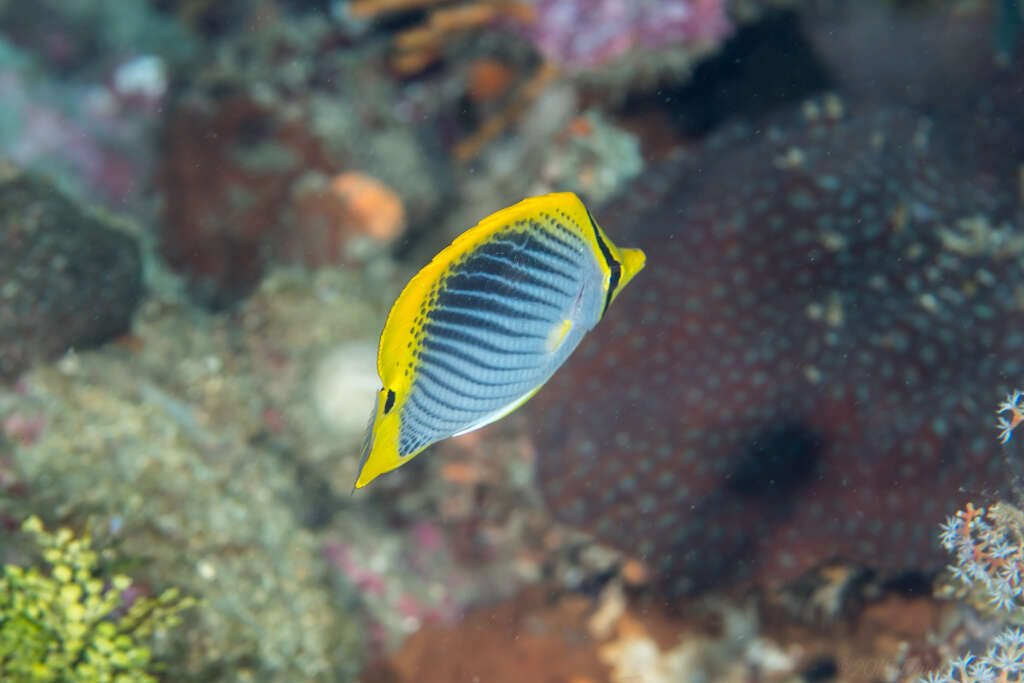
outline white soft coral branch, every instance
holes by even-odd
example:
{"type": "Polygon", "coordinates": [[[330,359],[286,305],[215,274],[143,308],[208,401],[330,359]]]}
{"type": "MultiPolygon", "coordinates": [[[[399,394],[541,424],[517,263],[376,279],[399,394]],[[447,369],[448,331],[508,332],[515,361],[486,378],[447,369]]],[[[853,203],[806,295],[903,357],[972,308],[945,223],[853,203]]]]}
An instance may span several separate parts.
{"type": "Polygon", "coordinates": [[[1007,396],[998,408],[997,413],[1000,416],[997,421],[997,427],[1000,431],[999,439],[1004,444],[1009,442],[1016,427],[1024,421],[1024,406],[1021,405],[1024,397],[1024,391],[1017,389],[1007,396]],[[1009,416],[1003,415],[1009,412],[1009,416]]]}

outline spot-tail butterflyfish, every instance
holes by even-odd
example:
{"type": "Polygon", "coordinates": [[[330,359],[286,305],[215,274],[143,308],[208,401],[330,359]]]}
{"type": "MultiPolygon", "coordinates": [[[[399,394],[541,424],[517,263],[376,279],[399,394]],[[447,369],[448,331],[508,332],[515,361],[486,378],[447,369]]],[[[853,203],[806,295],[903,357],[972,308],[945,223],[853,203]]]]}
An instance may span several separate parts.
{"type": "Polygon", "coordinates": [[[532,397],[561,366],[626,285],[644,267],[645,254],[638,249],[620,248],[611,242],[575,193],[557,193],[523,200],[488,217],[455,239],[407,284],[390,311],[381,336],[377,360],[381,385],[362,452],[362,462],[355,488],[361,488],[380,475],[400,467],[433,443],[475,430],[508,415],[532,397]]]}

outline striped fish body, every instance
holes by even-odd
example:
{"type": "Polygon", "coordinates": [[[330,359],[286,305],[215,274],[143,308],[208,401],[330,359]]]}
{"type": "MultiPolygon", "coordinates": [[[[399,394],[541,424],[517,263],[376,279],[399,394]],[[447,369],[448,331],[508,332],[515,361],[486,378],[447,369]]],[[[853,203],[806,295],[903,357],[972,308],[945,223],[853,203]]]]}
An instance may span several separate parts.
{"type": "Polygon", "coordinates": [[[512,412],[535,394],[566,360],[588,331],[602,318],[611,302],[646,262],[642,251],[619,248],[610,241],[575,194],[562,193],[530,198],[494,214],[457,238],[409,282],[393,306],[382,333],[378,355],[378,370],[382,383],[364,445],[356,488],[361,488],[381,474],[397,468],[435,442],[478,429],[512,412]]]}

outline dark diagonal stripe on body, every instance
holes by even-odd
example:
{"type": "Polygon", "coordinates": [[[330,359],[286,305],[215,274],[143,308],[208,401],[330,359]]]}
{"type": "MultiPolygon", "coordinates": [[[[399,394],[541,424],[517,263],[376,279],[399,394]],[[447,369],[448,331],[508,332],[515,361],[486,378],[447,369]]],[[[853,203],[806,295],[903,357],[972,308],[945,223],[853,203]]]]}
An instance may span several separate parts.
{"type": "MultiPolygon", "coordinates": [[[[419,375],[427,379],[441,388],[446,390],[460,398],[464,398],[476,403],[483,403],[511,398],[521,395],[521,391],[517,390],[511,393],[496,394],[483,396],[471,393],[455,386],[443,379],[436,373],[429,369],[421,367],[418,371],[419,375]]],[[[466,409],[466,405],[459,403],[459,408],[466,409]]],[[[424,383],[420,383],[416,386],[426,386],[424,383]]]]}
{"type": "Polygon", "coordinates": [[[428,322],[458,328],[465,328],[472,331],[485,331],[494,335],[516,340],[527,339],[546,339],[546,336],[529,333],[506,326],[488,317],[487,314],[472,310],[457,310],[445,307],[440,307],[431,311],[428,318],[428,322]]]}
{"type": "MultiPolygon", "coordinates": [[[[539,254],[574,268],[578,267],[576,260],[558,252],[538,239],[526,234],[520,241],[496,238],[493,243],[509,245],[514,249],[513,253],[527,255],[536,262],[542,262],[538,256],[539,254]]],[[[549,263],[544,264],[557,272],[562,272],[549,263]]]]}
{"type": "Polygon", "coordinates": [[[485,273],[458,273],[449,278],[446,293],[469,294],[480,296],[492,297],[497,300],[512,301],[543,306],[561,312],[561,307],[554,303],[516,287],[512,282],[497,275],[485,273]]]}
{"type": "MultiPolygon", "coordinates": [[[[487,382],[473,377],[467,369],[459,367],[458,363],[451,362],[441,355],[433,353],[422,353],[420,359],[420,364],[419,368],[432,365],[437,367],[465,381],[483,386],[498,387],[506,387],[521,383],[520,381],[508,382],[487,382]]],[[[526,370],[534,368],[519,368],[518,370],[526,370]]],[[[463,365],[470,363],[472,361],[464,361],[463,365]]],[[[505,367],[500,370],[508,370],[505,367]]]]}
{"type": "MultiPolygon", "coordinates": [[[[487,362],[474,355],[465,349],[458,346],[453,343],[435,339],[426,339],[423,344],[424,349],[447,355],[466,363],[472,364],[490,371],[501,371],[524,370],[531,369],[536,366],[498,366],[487,362]]],[[[521,355],[540,355],[538,354],[527,354],[525,353],[521,355]]]]}
{"type": "Polygon", "coordinates": [[[539,222],[530,222],[533,229],[543,232],[543,239],[554,241],[563,247],[568,251],[578,254],[585,250],[585,244],[567,228],[559,222],[552,220],[553,225],[557,231],[570,237],[575,241],[571,244],[564,240],[552,230],[546,230],[539,222]]]}
{"type": "MultiPolygon", "coordinates": [[[[437,425],[457,426],[466,423],[466,417],[458,418],[444,417],[435,412],[432,408],[424,405],[419,396],[416,392],[411,392],[409,398],[409,400],[424,417],[437,422],[439,424],[429,424],[420,420],[421,424],[441,432],[446,428],[437,425]]],[[[432,401],[437,401],[429,392],[419,386],[419,391],[428,399],[432,401]]],[[[453,408],[452,412],[461,413],[470,412],[463,410],[457,410],[453,408]]],[[[403,418],[407,417],[403,414],[403,418]]]]}
{"type": "Polygon", "coordinates": [[[510,287],[520,284],[524,284],[553,292],[566,297],[571,296],[570,292],[533,274],[526,269],[517,265],[508,259],[484,254],[476,254],[465,262],[459,269],[492,275],[500,280],[510,287]],[[496,269],[493,264],[500,264],[503,268],[496,269]]]}
{"type": "Polygon", "coordinates": [[[553,320],[529,312],[520,308],[504,304],[491,297],[479,294],[446,291],[439,295],[435,309],[469,311],[483,311],[490,314],[513,320],[541,322],[549,323],[553,320]]]}
{"type": "Polygon", "coordinates": [[[470,348],[476,348],[496,354],[503,355],[540,355],[540,351],[524,351],[501,347],[494,344],[479,336],[467,332],[465,326],[450,326],[445,323],[433,320],[425,325],[423,329],[428,338],[433,337],[456,344],[461,344],[470,348]]]}
{"type": "Polygon", "coordinates": [[[503,262],[518,270],[544,273],[562,278],[570,282],[575,282],[576,278],[570,274],[553,266],[536,256],[505,242],[496,241],[479,247],[474,253],[474,257],[481,257],[503,262]]]}

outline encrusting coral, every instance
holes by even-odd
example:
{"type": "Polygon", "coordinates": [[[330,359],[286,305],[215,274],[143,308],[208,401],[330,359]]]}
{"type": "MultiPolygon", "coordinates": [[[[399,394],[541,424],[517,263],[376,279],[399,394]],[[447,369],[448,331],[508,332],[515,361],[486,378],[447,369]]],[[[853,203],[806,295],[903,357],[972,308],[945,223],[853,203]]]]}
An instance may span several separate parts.
{"type": "Polygon", "coordinates": [[[21,493],[4,502],[6,516],[20,519],[34,512],[67,520],[92,519],[126,555],[143,561],[134,575],[144,586],[177,586],[206,604],[191,615],[189,627],[168,634],[176,656],[168,663],[171,680],[207,680],[237,669],[254,682],[352,681],[361,663],[362,645],[351,591],[331,588],[320,542],[302,520],[320,509],[336,510],[336,499],[322,500],[300,488],[299,475],[315,482],[328,475],[326,458],[351,452],[351,469],[340,467],[338,478],[350,487],[359,449],[345,446],[344,433],[325,438],[306,377],[326,350],[371,325],[373,294],[358,293],[350,273],[323,270],[312,282],[272,276],[238,315],[208,318],[165,301],[150,301],[137,318],[133,337],[95,352],[68,355],[55,367],[41,367],[23,377],[16,392],[3,394],[9,433],[3,460],[21,493]]]}
{"type": "Polygon", "coordinates": [[[105,578],[100,571],[101,554],[92,549],[90,536],[76,537],[70,529],[62,528],[55,532],[46,531],[38,517],[30,517],[21,528],[33,537],[50,569],[48,573],[11,564],[5,565],[0,574],[0,679],[17,683],[68,681],[84,683],[148,683],[158,681],[152,672],[156,670],[148,643],[156,633],[173,628],[181,623],[181,613],[197,604],[193,597],[182,597],[177,589],[169,588],[156,597],[137,596],[129,602],[126,597],[133,587],[133,579],[120,573],[105,578]]]}
{"type": "MultiPolygon", "coordinates": [[[[630,554],[651,559],[655,569],[675,590],[692,590],[739,579],[777,586],[833,556],[885,571],[937,567],[943,561],[930,531],[945,512],[984,490],[1006,489],[1005,457],[976,427],[992,420],[989,407],[962,398],[1000,389],[1017,373],[1022,310],[1003,285],[1020,281],[1020,253],[961,248],[981,220],[990,232],[1016,238],[1024,224],[1017,193],[1016,161],[989,139],[1019,114],[1013,98],[973,117],[934,120],[899,107],[859,106],[832,96],[784,114],[753,140],[738,129],[715,134],[696,152],[648,169],[628,194],[595,217],[649,254],[643,286],[626,294],[614,325],[600,332],[525,409],[536,421],[539,485],[552,509],[567,522],[584,525],[630,554]]],[[[989,88],[993,100],[1003,85],[1001,79],[989,88]]]]}

